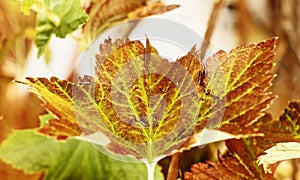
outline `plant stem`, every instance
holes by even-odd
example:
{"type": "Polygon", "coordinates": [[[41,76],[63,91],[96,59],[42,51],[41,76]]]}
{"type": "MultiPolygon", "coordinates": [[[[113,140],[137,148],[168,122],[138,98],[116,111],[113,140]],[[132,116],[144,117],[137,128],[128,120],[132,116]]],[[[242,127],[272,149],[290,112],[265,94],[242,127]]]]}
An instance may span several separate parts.
{"type": "Polygon", "coordinates": [[[168,171],[167,180],[176,180],[178,175],[179,165],[180,167],[180,161],[183,154],[181,153],[177,153],[173,155],[171,161],[168,171]]]}
{"type": "MultiPolygon", "coordinates": [[[[214,6],[213,8],[209,19],[207,28],[205,33],[204,40],[201,46],[200,51],[200,58],[202,59],[204,58],[209,44],[217,21],[217,17],[218,17],[221,10],[224,5],[226,0],[215,0],[214,2],[214,6]]],[[[172,158],[169,168],[167,178],[167,180],[175,180],[177,179],[180,162],[182,155],[182,153],[177,153],[173,155],[172,158]]]]}
{"type": "Polygon", "coordinates": [[[214,2],[214,6],[209,19],[207,28],[204,36],[204,40],[201,46],[200,51],[200,57],[202,60],[205,56],[208,46],[210,43],[211,38],[216,25],[217,17],[218,17],[220,12],[224,5],[226,0],[215,0],[214,2]]]}
{"type": "Polygon", "coordinates": [[[145,163],[147,168],[148,178],[148,180],[154,180],[155,168],[157,161],[153,161],[151,162],[147,162],[145,163]]]}

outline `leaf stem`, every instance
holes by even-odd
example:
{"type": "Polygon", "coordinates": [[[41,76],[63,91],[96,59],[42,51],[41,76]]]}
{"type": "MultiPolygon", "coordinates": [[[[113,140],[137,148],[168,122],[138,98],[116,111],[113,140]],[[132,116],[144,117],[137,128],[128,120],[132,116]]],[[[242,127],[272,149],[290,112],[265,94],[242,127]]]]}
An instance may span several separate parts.
{"type": "Polygon", "coordinates": [[[56,14],[52,12],[47,10],[41,6],[39,6],[35,4],[35,5],[32,6],[31,10],[32,10],[38,14],[40,14],[45,13],[48,19],[53,23],[54,23],[55,26],[60,26],[58,25],[62,22],[61,21],[60,17],[56,14]]]}
{"type": "Polygon", "coordinates": [[[210,43],[211,38],[216,25],[217,17],[218,17],[220,12],[224,5],[226,0],[215,0],[214,2],[214,6],[209,19],[207,28],[204,36],[204,40],[201,46],[200,51],[200,57],[202,60],[205,56],[208,46],[210,43]]]}
{"type": "Polygon", "coordinates": [[[184,153],[177,153],[173,155],[171,161],[168,171],[167,180],[176,180],[178,175],[179,165],[180,167],[180,161],[183,154],[184,153]]]}
{"type": "Polygon", "coordinates": [[[148,180],[154,180],[155,168],[157,161],[154,161],[145,163],[146,164],[148,176],[148,180]]]}

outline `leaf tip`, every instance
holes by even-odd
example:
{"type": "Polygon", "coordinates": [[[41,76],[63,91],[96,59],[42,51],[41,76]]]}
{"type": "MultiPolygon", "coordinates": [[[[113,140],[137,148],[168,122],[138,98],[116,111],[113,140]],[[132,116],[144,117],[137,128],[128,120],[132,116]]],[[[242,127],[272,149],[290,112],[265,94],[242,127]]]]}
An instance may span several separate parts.
{"type": "Polygon", "coordinates": [[[22,81],[18,80],[12,80],[13,83],[24,84],[26,85],[26,83],[22,81]]]}
{"type": "Polygon", "coordinates": [[[265,43],[265,46],[270,47],[274,47],[275,48],[278,41],[279,37],[273,37],[271,38],[266,40],[261,43],[265,43]]]}

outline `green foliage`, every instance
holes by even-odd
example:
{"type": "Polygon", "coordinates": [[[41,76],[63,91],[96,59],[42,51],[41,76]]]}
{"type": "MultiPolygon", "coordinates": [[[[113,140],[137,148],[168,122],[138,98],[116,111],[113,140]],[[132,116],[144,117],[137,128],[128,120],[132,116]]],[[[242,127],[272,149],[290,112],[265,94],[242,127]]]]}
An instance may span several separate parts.
{"type": "MultiPolygon", "coordinates": [[[[19,169],[23,169],[26,173],[32,173],[42,171],[46,171],[46,177],[44,178],[48,180],[53,179],[92,179],[121,179],[125,180],[130,179],[144,180],[147,176],[147,170],[144,164],[138,163],[126,163],[109,158],[98,151],[92,145],[87,142],[71,138],[64,142],[55,140],[52,138],[48,138],[34,133],[34,130],[20,130],[18,131],[14,131],[3,143],[0,148],[0,158],[14,167],[19,169]]],[[[160,172],[159,168],[156,168],[155,177],[157,179],[163,179],[162,175],[160,172]]]]}
{"type": "MultiPolygon", "coordinates": [[[[274,77],[272,71],[277,37],[256,44],[236,47],[228,53],[219,51],[203,63],[199,58],[199,53],[195,48],[172,64],[159,55],[157,50],[147,41],[145,46],[140,41],[120,40],[113,42],[109,39],[100,45],[100,53],[96,55],[96,78],[86,76],[78,78],[82,83],[75,83],[53,77],[49,79],[41,78],[29,78],[23,83],[29,85],[32,91],[40,96],[47,111],[53,115],[41,116],[41,127],[37,129],[14,131],[0,147],[0,159],[27,173],[46,171],[45,179],[146,179],[146,167],[141,164],[125,163],[111,159],[100,153],[87,142],[75,138],[83,134],[90,135],[99,132],[105,134],[111,142],[105,147],[97,147],[104,151],[108,150],[124,155],[132,155],[139,159],[144,158],[151,162],[158,156],[166,156],[178,151],[200,145],[205,131],[222,134],[215,139],[224,140],[228,151],[222,156],[219,152],[217,162],[196,163],[192,167],[190,172],[184,172],[184,178],[189,180],[200,179],[236,179],[240,180],[255,179],[273,179],[278,162],[286,159],[299,158],[299,127],[300,107],[299,102],[291,102],[278,121],[263,112],[275,97],[268,90],[274,77]],[[187,94],[192,94],[196,97],[184,100],[187,94]],[[184,101],[189,102],[189,107],[184,107],[184,101]],[[36,132],[57,138],[43,136],[36,132]],[[183,73],[178,66],[184,69],[183,73]],[[182,115],[184,120],[179,121],[182,115]]],[[[31,9],[37,13],[36,42],[39,57],[43,54],[52,35],[63,38],[83,25],[81,45],[86,46],[108,28],[119,22],[165,12],[178,7],[177,5],[166,6],[159,1],[153,2],[146,0],[130,0],[126,1],[110,0],[91,1],[88,8],[83,10],[80,0],[60,0],[56,1],[40,0],[20,0],[22,13],[29,15],[31,9]]],[[[156,179],[162,179],[162,174],[156,168],[156,179]]]]}
{"type": "Polygon", "coordinates": [[[103,31],[117,23],[127,20],[130,20],[162,13],[172,10],[180,6],[177,5],[170,5],[168,6],[159,1],[151,3],[149,0],[129,0],[125,1],[113,0],[100,0],[96,2],[92,1],[87,9],[83,9],[82,5],[80,0],[26,0],[19,0],[21,4],[21,10],[24,14],[29,15],[31,9],[37,13],[36,39],[36,44],[38,48],[38,58],[45,52],[48,43],[52,35],[60,38],[64,38],[71,33],[83,25],[82,38],[81,44],[84,50],[90,43],[97,38],[103,31]]]}
{"type": "Polygon", "coordinates": [[[80,0],[70,0],[48,1],[42,1],[42,6],[38,10],[37,26],[36,43],[39,49],[38,54],[39,58],[44,52],[50,39],[53,34],[60,38],[65,38],[67,34],[71,33],[77,29],[81,25],[86,22],[88,17],[82,8],[80,0]]]}

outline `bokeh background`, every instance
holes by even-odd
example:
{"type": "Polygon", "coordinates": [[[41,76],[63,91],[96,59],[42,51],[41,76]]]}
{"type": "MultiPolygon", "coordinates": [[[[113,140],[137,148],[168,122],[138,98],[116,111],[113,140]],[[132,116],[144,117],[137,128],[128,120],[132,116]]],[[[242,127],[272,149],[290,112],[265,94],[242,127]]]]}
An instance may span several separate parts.
{"type": "MultiPolygon", "coordinates": [[[[56,76],[60,78],[72,80],[74,69],[82,53],[78,42],[76,39],[69,36],[65,39],[60,39],[53,37],[46,52],[41,58],[37,59],[37,50],[34,43],[35,27],[35,16],[33,12],[28,16],[23,15],[20,11],[20,7],[18,1],[2,0],[0,3],[0,22],[1,26],[0,31],[0,143],[15,129],[33,128],[39,126],[38,116],[47,112],[40,107],[41,102],[36,96],[28,92],[26,87],[17,84],[11,81],[16,79],[21,80],[27,76],[38,77],[47,77],[56,76]]],[[[211,41],[210,49],[215,52],[221,49],[228,51],[238,45],[245,45],[273,37],[278,35],[279,40],[276,52],[277,54],[274,60],[277,64],[273,70],[277,75],[273,82],[272,90],[278,97],[267,111],[272,114],[274,118],[278,117],[282,112],[288,101],[300,99],[300,0],[227,0],[217,20],[211,41]]],[[[157,17],[171,20],[185,25],[193,30],[203,37],[207,28],[207,24],[213,5],[213,0],[164,0],[168,4],[178,4],[182,7],[161,15],[156,15],[157,17]]],[[[41,179],[42,173],[31,175],[26,175],[21,171],[13,169],[10,165],[0,162],[0,179],[41,179]]],[[[296,159],[289,164],[286,164],[286,171],[277,177],[284,178],[284,176],[297,177],[298,168],[300,163],[296,159]]],[[[185,157],[188,167],[189,158],[191,163],[200,157],[185,157]]],[[[201,153],[210,153],[207,151],[201,150],[201,153]]],[[[168,159],[160,164],[168,163],[168,159]]],[[[79,34],[79,31],[74,33],[74,35],[79,34]]],[[[195,151],[199,154],[198,150],[192,149],[195,151]]]]}

